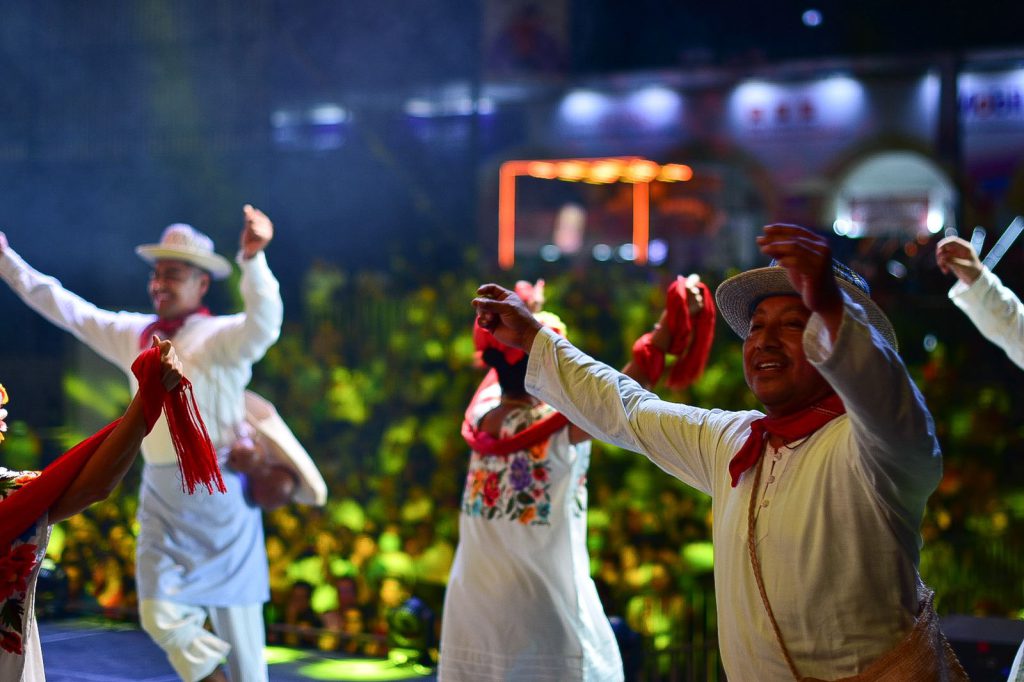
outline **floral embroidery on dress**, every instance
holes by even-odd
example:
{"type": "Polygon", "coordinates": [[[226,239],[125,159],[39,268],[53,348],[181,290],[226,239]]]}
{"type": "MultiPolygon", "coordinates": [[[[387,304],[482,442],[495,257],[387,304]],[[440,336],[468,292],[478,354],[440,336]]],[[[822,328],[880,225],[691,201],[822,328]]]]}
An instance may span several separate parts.
{"type": "MultiPolygon", "coordinates": [[[[18,538],[7,552],[0,556],[0,648],[15,654],[23,655],[24,612],[27,595],[29,578],[38,560],[38,540],[42,524],[37,523],[18,538]]],[[[11,471],[0,467],[0,499],[4,499],[28,482],[38,476],[38,472],[27,472],[11,471]]]]}
{"type": "MultiPolygon", "coordinates": [[[[472,453],[463,496],[462,512],[470,516],[478,516],[489,520],[504,519],[526,525],[550,525],[550,462],[548,458],[548,440],[527,449],[504,456],[484,456],[477,452],[472,453]]],[[[528,410],[517,410],[510,413],[502,426],[502,436],[514,435],[552,412],[551,407],[538,406],[528,410]]]]}

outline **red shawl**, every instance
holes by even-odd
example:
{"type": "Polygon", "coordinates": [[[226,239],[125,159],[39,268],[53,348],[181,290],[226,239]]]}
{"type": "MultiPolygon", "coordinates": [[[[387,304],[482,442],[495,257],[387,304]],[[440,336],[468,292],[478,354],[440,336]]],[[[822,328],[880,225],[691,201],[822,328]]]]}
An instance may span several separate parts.
{"type": "Polygon", "coordinates": [[[536,444],[544,441],[568,424],[568,419],[560,413],[556,412],[550,415],[508,438],[497,438],[476,428],[471,414],[483,390],[497,382],[497,373],[492,368],[478,388],[466,411],[462,427],[462,435],[472,450],[484,455],[498,455],[503,456],[527,449],[536,444]]]}

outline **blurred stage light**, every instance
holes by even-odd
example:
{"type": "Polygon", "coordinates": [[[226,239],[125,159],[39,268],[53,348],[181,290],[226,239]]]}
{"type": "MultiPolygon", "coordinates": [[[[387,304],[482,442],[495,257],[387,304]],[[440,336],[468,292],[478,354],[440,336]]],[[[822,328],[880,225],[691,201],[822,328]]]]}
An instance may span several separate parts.
{"type": "Polygon", "coordinates": [[[651,265],[661,265],[667,259],[668,251],[668,247],[665,241],[660,239],[652,239],[648,246],[648,260],[651,265]]]}
{"type": "Polygon", "coordinates": [[[933,208],[928,211],[926,222],[927,229],[931,234],[935,234],[941,231],[945,224],[945,216],[943,211],[938,208],[933,208]]]}
{"type": "Polygon", "coordinates": [[[617,159],[609,159],[596,162],[591,166],[588,178],[589,182],[600,184],[606,184],[616,182],[621,176],[624,163],[617,159]]]}
{"type": "Polygon", "coordinates": [[[802,21],[805,26],[812,28],[820,26],[823,20],[822,14],[819,10],[811,8],[802,13],[802,21]]]}
{"type": "Polygon", "coordinates": [[[907,274],[907,270],[906,266],[898,261],[892,260],[887,262],[886,267],[887,272],[892,276],[898,279],[903,279],[907,274]]]}
{"type": "Polygon", "coordinates": [[[937,337],[933,334],[926,334],[923,339],[923,344],[924,350],[928,352],[932,352],[936,349],[938,345],[938,341],[937,337]]]}
{"type": "Polygon", "coordinates": [[[649,182],[655,179],[658,175],[661,169],[659,165],[652,161],[644,159],[640,159],[630,163],[627,167],[623,175],[624,179],[628,182],[649,182]]]}
{"type": "Polygon", "coordinates": [[[611,259],[614,250],[607,244],[600,243],[593,246],[592,253],[594,259],[600,262],[605,262],[611,259]]]}
{"type": "Polygon", "coordinates": [[[836,218],[833,224],[833,232],[839,236],[849,236],[852,224],[850,220],[846,218],[836,218]]]}
{"type": "Polygon", "coordinates": [[[596,123],[608,109],[610,105],[608,96],[589,90],[577,90],[570,93],[563,99],[559,109],[560,116],[569,123],[579,125],[586,125],[596,123]]]}
{"type": "Polygon", "coordinates": [[[557,164],[557,174],[559,179],[567,181],[579,181],[587,174],[588,168],[587,164],[577,161],[565,161],[557,164]]]}
{"type": "Polygon", "coordinates": [[[693,176],[693,171],[691,167],[684,164],[665,164],[662,168],[657,180],[665,182],[682,182],[689,181],[693,176]]]}
{"type": "Polygon", "coordinates": [[[528,174],[532,177],[543,179],[553,179],[557,177],[557,168],[554,163],[542,161],[535,161],[529,163],[527,167],[528,174]]]}
{"type": "Polygon", "coordinates": [[[313,124],[320,125],[326,125],[339,124],[348,120],[349,116],[348,111],[339,106],[331,104],[325,104],[312,107],[309,111],[309,119],[313,124]]]}
{"type": "MultiPolygon", "coordinates": [[[[510,269],[515,263],[517,179],[524,176],[540,179],[607,184],[623,182],[632,184],[632,221],[631,261],[641,265],[649,263],[650,211],[650,182],[686,182],[694,177],[694,170],[686,164],[671,164],[661,165],[648,159],[636,157],[606,157],[587,159],[510,160],[501,164],[499,171],[498,220],[498,264],[504,269],[510,269]]],[[[552,242],[560,250],[559,256],[577,253],[582,246],[586,220],[586,211],[581,205],[566,205],[561,208],[555,222],[552,242]]],[[[613,248],[602,245],[609,250],[606,257],[600,247],[595,253],[596,260],[609,260],[614,254],[613,248]]],[[[654,264],[663,263],[667,252],[666,247],[654,264]]]]}
{"type": "Polygon", "coordinates": [[[631,94],[627,101],[628,108],[641,120],[649,126],[658,128],[668,126],[678,121],[682,105],[682,101],[678,93],[671,89],[661,86],[648,86],[631,94]]]}
{"type": "Polygon", "coordinates": [[[540,255],[541,259],[547,262],[556,262],[561,256],[561,251],[555,244],[546,244],[540,248],[540,255]]]}

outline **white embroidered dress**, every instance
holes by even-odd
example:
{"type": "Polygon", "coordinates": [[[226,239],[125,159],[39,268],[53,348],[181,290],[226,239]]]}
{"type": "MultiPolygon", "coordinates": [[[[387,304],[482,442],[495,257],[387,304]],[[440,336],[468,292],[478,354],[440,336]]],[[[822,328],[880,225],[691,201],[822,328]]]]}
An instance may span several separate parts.
{"type": "MultiPolygon", "coordinates": [[[[505,456],[487,456],[472,452],[460,516],[460,538],[446,594],[439,663],[440,682],[522,681],[529,682],[622,681],[622,664],[616,642],[590,575],[586,541],[587,492],[585,484],[590,452],[590,442],[571,445],[567,426],[539,445],[505,456]]],[[[543,405],[511,411],[502,425],[502,438],[512,435],[552,413],[550,406],[543,405]]],[[[483,391],[469,417],[475,424],[499,403],[499,386],[483,391]]]]}
{"type": "MultiPolygon", "coordinates": [[[[0,559],[0,680],[7,682],[45,682],[45,677],[38,630],[35,615],[35,587],[50,535],[48,517],[45,513],[34,525],[13,542],[10,553],[0,559]],[[12,652],[20,646],[22,653],[12,652]]],[[[3,499],[39,474],[35,472],[12,471],[0,466],[0,499],[3,499]]]]}

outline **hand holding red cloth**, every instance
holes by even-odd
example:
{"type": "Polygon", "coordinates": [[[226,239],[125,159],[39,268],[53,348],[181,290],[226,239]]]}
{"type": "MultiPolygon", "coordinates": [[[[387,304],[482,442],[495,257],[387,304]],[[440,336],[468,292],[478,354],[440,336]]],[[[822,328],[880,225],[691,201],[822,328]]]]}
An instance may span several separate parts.
{"type": "MultiPolygon", "coordinates": [[[[142,402],[147,435],[159,417],[161,410],[165,410],[183,477],[183,487],[193,494],[197,484],[205,484],[212,494],[214,486],[221,492],[226,492],[212,444],[196,405],[189,381],[184,376],[174,389],[167,391],[161,382],[160,351],[156,346],[141,353],[132,365],[132,370],[139,382],[139,398],[142,402]]],[[[0,554],[5,554],[13,541],[30,528],[65,492],[100,445],[120,422],[119,418],[74,447],[52,463],[35,478],[0,502],[0,554]]]]}
{"type": "MultiPolygon", "coordinates": [[[[694,382],[704,372],[713,341],[716,310],[711,292],[705,283],[698,281],[696,285],[700,291],[704,306],[695,314],[691,314],[688,298],[692,294],[687,290],[686,278],[679,276],[668,288],[666,302],[666,323],[672,339],[668,353],[679,356],[671,370],[666,384],[673,389],[684,388],[694,382]],[[693,340],[687,351],[687,342],[692,332],[693,340]]],[[[653,344],[651,332],[638,338],[633,347],[633,361],[646,376],[651,386],[655,385],[663,374],[665,363],[665,352],[653,344]]]]}

